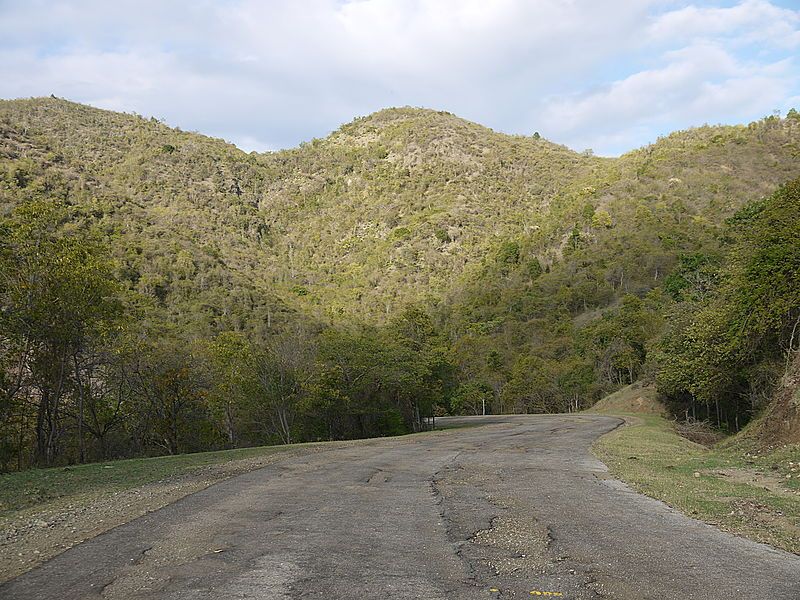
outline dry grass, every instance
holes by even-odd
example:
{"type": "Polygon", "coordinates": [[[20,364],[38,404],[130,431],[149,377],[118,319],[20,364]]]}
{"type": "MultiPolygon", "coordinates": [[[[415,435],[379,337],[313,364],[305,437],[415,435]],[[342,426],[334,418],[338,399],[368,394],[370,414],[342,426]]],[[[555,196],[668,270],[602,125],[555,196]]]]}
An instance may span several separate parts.
{"type": "Polygon", "coordinates": [[[667,411],[657,398],[657,393],[654,387],[636,382],[602,399],[587,411],[595,413],[619,413],[652,414],[666,416],[667,411]]]}
{"type": "Polygon", "coordinates": [[[659,416],[637,413],[634,424],[619,429],[603,437],[595,444],[594,453],[608,465],[614,476],[626,482],[639,492],[660,500],[692,517],[717,526],[724,530],[795,553],[800,554],[800,446],[786,446],[761,454],[753,454],[731,443],[725,448],[708,448],[679,435],[671,422],[659,416]]]}

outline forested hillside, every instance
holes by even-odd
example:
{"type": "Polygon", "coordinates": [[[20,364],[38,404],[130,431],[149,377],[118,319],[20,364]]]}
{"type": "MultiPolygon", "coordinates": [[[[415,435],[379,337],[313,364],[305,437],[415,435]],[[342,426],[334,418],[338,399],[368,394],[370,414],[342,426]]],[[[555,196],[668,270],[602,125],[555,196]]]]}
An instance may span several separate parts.
{"type": "Polygon", "coordinates": [[[293,441],[377,435],[419,429],[433,412],[518,411],[559,411],[585,408],[603,394],[642,377],[655,379],[676,410],[736,430],[763,407],[798,336],[797,184],[781,185],[800,176],[800,119],[795,112],[742,126],[704,126],[670,136],[615,160],[579,154],[541,138],[503,135],[443,112],[392,108],[356,120],[326,137],[287,151],[249,155],[225,142],[170,128],[156,120],[99,110],[53,98],[0,102],[0,435],[0,464],[4,469],[98,458],[293,441]],[[712,386],[695,372],[703,362],[687,350],[689,338],[723,357],[706,365],[717,378],[712,386]],[[708,335],[717,341],[727,321],[747,324],[716,346],[693,332],[718,324],[708,335]],[[771,248],[763,256],[746,254],[755,247],[771,248]],[[748,288],[757,272],[762,293],[748,288]],[[719,307],[739,294],[737,307],[719,307]]]}

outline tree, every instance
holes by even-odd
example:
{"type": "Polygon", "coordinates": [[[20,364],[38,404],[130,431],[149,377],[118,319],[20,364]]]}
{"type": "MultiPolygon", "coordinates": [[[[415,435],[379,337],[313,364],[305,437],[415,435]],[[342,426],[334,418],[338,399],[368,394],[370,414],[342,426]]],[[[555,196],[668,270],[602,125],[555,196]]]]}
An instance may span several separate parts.
{"type": "Polygon", "coordinates": [[[376,328],[366,328],[360,331],[346,331],[330,329],[323,332],[319,339],[319,370],[326,384],[317,388],[327,396],[326,403],[339,408],[337,413],[327,413],[328,420],[325,424],[331,438],[346,437],[367,437],[385,432],[384,427],[393,421],[400,420],[399,411],[389,403],[386,385],[389,379],[387,371],[391,366],[392,360],[376,328]]]}
{"type": "Polygon", "coordinates": [[[490,414],[492,401],[494,396],[492,388],[488,384],[471,381],[460,384],[450,400],[451,414],[466,414],[473,415],[490,414]]]}
{"type": "Polygon", "coordinates": [[[800,317],[800,198],[800,180],[794,180],[781,187],[768,198],[750,204],[728,220],[725,235],[730,247],[718,271],[716,286],[700,295],[686,295],[682,289],[679,299],[684,301],[674,310],[677,315],[660,345],[661,367],[657,376],[658,387],[676,404],[688,404],[694,414],[697,401],[717,424],[735,428],[750,418],[763,397],[763,381],[777,381],[784,358],[791,347],[800,317]],[[773,371],[772,377],[763,377],[764,369],[773,371]]]}
{"type": "Polygon", "coordinates": [[[660,320],[658,316],[659,303],[655,296],[650,297],[651,302],[646,302],[636,296],[629,294],[623,297],[621,305],[617,309],[605,312],[601,319],[591,323],[580,331],[579,348],[583,355],[593,361],[595,367],[604,379],[610,383],[618,385],[632,383],[637,378],[646,359],[646,344],[660,328],[660,320]]]}
{"type": "Polygon", "coordinates": [[[503,387],[501,396],[504,407],[509,411],[535,414],[558,411],[558,407],[555,371],[553,364],[539,357],[530,355],[522,355],[517,358],[511,371],[511,376],[507,384],[503,387]]]}
{"type": "Polygon", "coordinates": [[[133,390],[136,395],[139,413],[137,434],[143,447],[153,445],[172,455],[209,447],[208,440],[202,440],[204,425],[207,421],[204,409],[204,400],[209,386],[197,366],[197,357],[186,343],[179,339],[160,336],[156,341],[144,340],[134,347],[129,358],[133,390]]]}
{"type": "Polygon", "coordinates": [[[446,342],[439,337],[430,315],[418,306],[408,306],[395,317],[388,325],[385,334],[385,345],[389,353],[392,368],[389,372],[392,376],[387,383],[392,389],[396,404],[403,414],[406,422],[414,432],[423,428],[422,416],[431,416],[434,412],[434,404],[442,401],[453,383],[454,372],[446,342]]]}
{"type": "Polygon", "coordinates": [[[90,348],[115,335],[123,312],[120,288],[113,278],[113,266],[106,246],[91,227],[67,224],[71,217],[67,208],[54,200],[33,200],[19,205],[0,225],[0,328],[5,349],[12,356],[11,381],[3,390],[7,407],[15,405],[17,396],[23,389],[36,408],[36,458],[39,463],[52,464],[59,452],[64,429],[65,403],[75,396],[80,460],[84,460],[84,405],[81,357],[90,348]]]}
{"type": "Polygon", "coordinates": [[[257,376],[258,363],[252,345],[242,334],[234,332],[222,332],[213,339],[202,343],[205,364],[209,375],[209,387],[205,397],[208,405],[208,412],[215,425],[222,433],[226,440],[226,445],[231,448],[238,447],[242,433],[243,422],[251,411],[259,380],[257,376]]]}
{"type": "Polygon", "coordinates": [[[591,220],[591,224],[593,228],[608,228],[612,227],[613,223],[610,213],[604,209],[597,209],[593,214],[591,220]]]}
{"type": "Polygon", "coordinates": [[[289,444],[294,440],[295,423],[305,390],[313,374],[314,350],[308,335],[301,331],[274,337],[269,342],[254,349],[253,360],[257,390],[256,403],[264,421],[269,423],[272,431],[277,434],[282,443],[289,444]]]}
{"type": "MultiPolygon", "coordinates": [[[[116,339],[110,348],[106,339],[107,345],[99,348],[91,348],[80,356],[77,365],[76,385],[80,386],[79,395],[83,409],[78,416],[78,421],[93,438],[97,446],[97,455],[103,460],[108,458],[110,450],[109,438],[121,431],[132,416],[131,409],[131,383],[126,362],[116,339]]],[[[84,461],[83,441],[79,440],[81,451],[79,460],[84,461]]]]}

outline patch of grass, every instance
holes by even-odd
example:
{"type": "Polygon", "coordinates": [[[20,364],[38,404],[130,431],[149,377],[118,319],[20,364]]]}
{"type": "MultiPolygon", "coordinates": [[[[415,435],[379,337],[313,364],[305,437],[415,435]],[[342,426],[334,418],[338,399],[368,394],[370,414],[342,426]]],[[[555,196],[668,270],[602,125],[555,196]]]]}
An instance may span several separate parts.
{"type": "Polygon", "coordinates": [[[632,420],[633,424],[616,430],[598,440],[593,449],[596,455],[607,464],[612,474],[640,492],[665,502],[690,516],[751,539],[800,554],[800,447],[784,447],[766,454],[753,454],[729,443],[723,448],[707,448],[678,435],[668,421],[660,416],[639,414],[632,420]]]}
{"type": "Polygon", "coordinates": [[[587,412],[606,413],[620,413],[651,414],[666,415],[666,409],[658,399],[657,391],[653,385],[643,385],[639,382],[635,382],[605,397],[589,408],[587,412]]]}
{"type": "Polygon", "coordinates": [[[5,517],[15,512],[57,500],[89,493],[112,493],[134,488],[192,472],[202,467],[266,455],[297,447],[293,445],[259,447],[149,458],[133,459],[42,469],[34,469],[0,475],[0,517],[5,517]]]}

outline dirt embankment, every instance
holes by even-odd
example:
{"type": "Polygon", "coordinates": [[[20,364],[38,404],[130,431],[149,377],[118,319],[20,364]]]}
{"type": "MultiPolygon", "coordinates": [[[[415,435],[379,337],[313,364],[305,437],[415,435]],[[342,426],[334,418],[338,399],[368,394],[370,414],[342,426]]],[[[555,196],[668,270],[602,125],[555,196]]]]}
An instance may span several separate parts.
{"type": "Polygon", "coordinates": [[[773,447],[800,444],[800,352],[797,352],[788,367],[775,393],[771,402],[761,417],[739,435],[742,439],[763,447],[773,447]]]}

